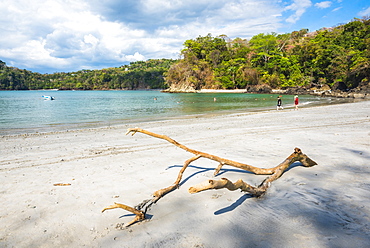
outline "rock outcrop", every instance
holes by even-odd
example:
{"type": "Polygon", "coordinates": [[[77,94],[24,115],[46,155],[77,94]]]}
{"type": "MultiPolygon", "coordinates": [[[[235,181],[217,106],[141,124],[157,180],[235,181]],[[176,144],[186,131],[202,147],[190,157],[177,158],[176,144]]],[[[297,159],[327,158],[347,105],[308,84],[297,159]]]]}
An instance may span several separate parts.
{"type": "Polygon", "coordinates": [[[167,89],[162,91],[162,92],[171,93],[196,93],[197,91],[192,85],[182,84],[173,84],[167,89]]]}
{"type": "Polygon", "coordinates": [[[266,94],[272,93],[272,89],[269,85],[265,84],[261,84],[257,85],[252,85],[247,87],[247,92],[249,93],[266,94]]]}
{"type": "MultiPolygon", "coordinates": [[[[274,94],[301,95],[314,95],[326,97],[347,98],[366,99],[370,99],[370,83],[366,82],[360,83],[357,87],[349,90],[343,82],[336,82],[331,88],[327,85],[308,87],[294,87],[278,89],[272,89],[268,84],[251,85],[247,86],[245,90],[246,93],[267,94],[273,93],[274,94]]],[[[175,93],[197,93],[207,89],[195,89],[194,85],[184,84],[173,84],[168,88],[162,92],[175,93]]]]}

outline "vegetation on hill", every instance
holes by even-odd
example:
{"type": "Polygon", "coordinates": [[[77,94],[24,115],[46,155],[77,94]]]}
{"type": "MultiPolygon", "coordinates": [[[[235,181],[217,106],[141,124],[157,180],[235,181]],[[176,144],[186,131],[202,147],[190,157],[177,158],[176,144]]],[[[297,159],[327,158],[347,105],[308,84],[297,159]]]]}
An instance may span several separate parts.
{"type": "Polygon", "coordinates": [[[79,90],[95,90],[118,89],[163,89],[167,88],[163,75],[175,61],[170,59],[155,59],[157,60],[140,61],[131,63],[117,68],[110,68],[99,70],[83,70],[67,73],[61,72],[50,74],[42,74],[7,66],[4,62],[0,61],[0,90],[25,90],[48,89],[59,89],[68,90],[72,89],[79,90]]]}
{"type": "Polygon", "coordinates": [[[183,59],[174,64],[166,74],[166,82],[174,88],[180,85],[187,85],[196,90],[203,88],[228,89],[244,89],[251,85],[266,84],[272,88],[297,87],[317,85],[326,85],[331,86],[338,82],[344,83],[347,88],[357,87],[360,83],[368,83],[370,72],[370,22],[369,18],[355,20],[347,24],[331,28],[324,28],[318,31],[310,33],[305,29],[285,34],[259,34],[253,37],[249,41],[238,38],[230,39],[224,35],[213,37],[209,34],[207,36],[185,41],[182,53],[183,59]]]}
{"type": "Polygon", "coordinates": [[[65,73],[42,74],[7,66],[4,62],[0,60],[0,90],[68,89],[89,90],[120,89],[154,89],[177,88],[198,90],[203,88],[214,89],[244,89],[259,85],[265,85],[272,88],[307,87],[327,85],[331,87],[336,84],[345,89],[355,88],[359,85],[369,84],[370,66],[370,20],[367,16],[362,19],[356,19],[346,24],[331,28],[326,28],[310,33],[305,29],[285,34],[272,33],[255,35],[249,40],[239,38],[231,39],[224,35],[214,37],[210,34],[204,37],[200,36],[196,39],[186,40],[179,60],[161,59],[134,62],[117,68],[110,68],[99,70],[83,70],[75,72],[65,73]]]}

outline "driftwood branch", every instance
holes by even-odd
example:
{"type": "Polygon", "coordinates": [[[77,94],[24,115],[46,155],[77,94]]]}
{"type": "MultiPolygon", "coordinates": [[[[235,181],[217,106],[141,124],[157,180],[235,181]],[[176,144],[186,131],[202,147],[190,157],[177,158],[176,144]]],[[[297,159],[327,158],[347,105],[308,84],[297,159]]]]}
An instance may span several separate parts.
{"type": "Polygon", "coordinates": [[[133,135],[138,132],[157,138],[165,140],[186,151],[196,155],[186,161],[180,171],[176,180],[171,186],[158,190],[153,193],[153,198],[149,200],[145,200],[134,208],[122,204],[116,203],[103,209],[103,212],[109,209],[122,208],[135,214],[135,219],[126,225],[128,226],[134,223],[145,219],[145,214],[152,204],[156,202],[165,195],[179,187],[183,174],[189,164],[200,158],[206,158],[218,162],[219,164],[215,170],[214,175],[217,175],[221,169],[223,165],[228,165],[248,171],[258,175],[270,175],[258,186],[253,186],[240,179],[234,183],[226,178],[222,178],[218,180],[209,180],[189,188],[189,193],[195,193],[212,189],[220,189],[225,188],[232,191],[239,189],[243,192],[246,192],[258,197],[264,194],[270,186],[272,182],[279,178],[289,167],[292,163],[299,161],[303,166],[308,167],[318,164],[306,155],[302,153],[301,149],[295,148],[293,153],[281,163],[275,167],[271,168],[260,168],[216,156],[189,148],[181,144],[167,136],[154,133],[138,128],[129,128],[126,135],[131,133],[133,135]]]}
{"type": "Polygon", "coordinates": [[[264,194],[272,182],[280,177],[284,172],[284,171],[288,169],[291,164],[297,161],[301,162],[301,164],[307,167],[310,167],[317,164],[303,153],[299,148],[295,148],[293,153],[286,159],[280,164],[274,168],[273,174],[265,179],[258,187],[254,187],[244,182],[240,179],[234,183],[225,178],[221,178],[220,180],[208,180],[208,181],[189,188],[189,193],[195,193],[206,190],[211,189],[217,189],[226,188],[230,190],[234,190],[239,189],[244,192],[247,192],[258,197],[264,194]]]}
{"type": "Polygon", "coordinates": [[[178,188],[183,175],[183,173],[190,163],[200,158],[200,156],[198,155],[196,156],[191,158],[186,161],[185,162],[183,166],[178,175],[178,177],[174,184],[166,188],[158,190],[157,191],[153,193],[154,198],[153,200],[154,202],[158,201],[161,197],[175,189],[178,188]]]}
{"type": "Polygon", "coordinates": [[[114,205],[111,205],[103,209],[102,212],[112,209],[121,208],[128,211],[133,213],[136,215],[134,219],[125,226],[129,226],[135,223],[136,222],[141,221],[145,219],[145,215],[144,212],[141,211],[126,205],[118,203],[114,203],[114,205]]]}

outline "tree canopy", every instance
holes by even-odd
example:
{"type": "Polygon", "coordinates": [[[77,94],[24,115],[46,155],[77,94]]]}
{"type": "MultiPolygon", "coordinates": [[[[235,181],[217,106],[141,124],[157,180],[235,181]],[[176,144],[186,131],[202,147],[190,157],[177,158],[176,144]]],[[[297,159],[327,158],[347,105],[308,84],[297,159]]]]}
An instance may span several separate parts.
{"type": "Polygon", "coordinates": [[[321,85],[326,84],[330,86],[337,82],[344,82],[348,88],[356,87],[359,83],[369,83],[370,68],[369,64],[370,58],[369,50],[370,46],[370,21],[369,18],[355,19],[349,23],[331,28],[324,28],[315,32],[309,33],[307,29],[303,29],[286,34],[271,33],[254,35],[249,41],[238,38],[231,39],[224,35],[213,37],[209,34],[207,36],[185,41],[182,53],[183,59],[174,64],[166,74],[166,80],[169,85],[182,83],[190,85],[195,89],[203,88],[238,89],[245,88],[249,85],[266,84],[274,88],[295,87],[311,85],[321,85]]]}
{"type": "Polygon", "coordinates": [[[116,68],[108,68],[100,70],[83,70],[68,73],[60,72],[49,74],[34,73],[30,71],[6,66],[5,62],[0,61],[0,90],[34,90],[38,89],[89,90],[125,89],[163,89],[167,88],[163,75],[175,61],[170,59],[157,59],[155,60],[141,61],[135,62],[116,68]]]}

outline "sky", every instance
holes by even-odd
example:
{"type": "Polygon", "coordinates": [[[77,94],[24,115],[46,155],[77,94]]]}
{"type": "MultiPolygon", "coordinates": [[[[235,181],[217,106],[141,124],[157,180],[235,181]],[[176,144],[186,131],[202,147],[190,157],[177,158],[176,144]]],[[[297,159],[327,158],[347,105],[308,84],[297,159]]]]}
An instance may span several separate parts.
{"type": "Polygon", "coordinates": [[[331,27],[347,23],[354,19],[370,15],[370,2],[366,0],[333,0],[327,1],[305,0],[31,0],[0,0],[0,60],[11,66],[41,73],[72,72],[84,69],[101,69],[111,67],[117,67],[136,61],[165,58],[178,60],[184,41],[209,34],[213,36],[226,35],[232,39],[236,38],[249,39],[253,36],[262,33],[288,33],[305,28],[313,31],[326,27],[331,27]]]}

